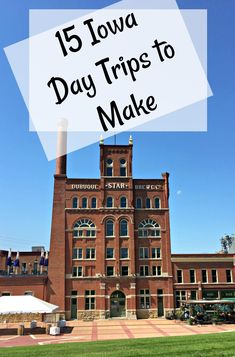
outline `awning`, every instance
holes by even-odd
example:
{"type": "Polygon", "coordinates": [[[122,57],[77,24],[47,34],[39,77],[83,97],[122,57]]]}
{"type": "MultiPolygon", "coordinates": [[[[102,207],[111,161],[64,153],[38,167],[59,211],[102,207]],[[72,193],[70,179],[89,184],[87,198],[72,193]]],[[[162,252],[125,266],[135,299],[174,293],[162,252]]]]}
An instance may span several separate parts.
{"type": "Polygon", "coordinates": [[[21,296],[4,296],[0,297],[0,314],[31,313],[51,313],[55,312],[58,308],[58,306],[49,303],[45,301],[29,295],[25,295],[21,296]]]}
{"type": "Polygon", "coordinates": [[[226,299],[218,300],[189,300],[186,302],[187,301],[183,301],[188,304],[235,304],[235,298],[231,299],[233,298],[224,298],[226,299]]]}
{"type": "Polygon", "coordinates": [[[222,302],[223,301],[227,300],[226,301],[234,302],[235,304],[235,298],[222,298],[222,302]]]}

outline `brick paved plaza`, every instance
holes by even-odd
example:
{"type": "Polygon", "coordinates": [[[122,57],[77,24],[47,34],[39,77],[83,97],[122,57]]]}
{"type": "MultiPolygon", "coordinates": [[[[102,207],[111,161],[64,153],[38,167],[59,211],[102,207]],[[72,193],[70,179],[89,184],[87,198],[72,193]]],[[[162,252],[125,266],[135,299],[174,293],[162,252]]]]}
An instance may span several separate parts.
{"type": "Polygon", "coordinates": [[[235,331],[235,325],[214,325],[191,326],[183,322],[173,321],[162,319],[132,320],[134,321],[126,320],[113,320],[84,322],[80,321],[71,321],[67,323],[67,331],[59,336],[52,336],[44,334],[37,328],[33,333],[33,330],[27,329],[28,325],[26,324],[26,334],[23,336],[17,336],[16,333],[17,324],[8,324],[8,332],[6,335],[6,325],[0,324],[0,347],[6,347],[32,345],[38,345],[55,344],[67,342],[84,342],[102,340],[104,340],[138,338],[155,337],[174,336],[189,335],[195,335],[213,333],[221,333],[231,331],[235,331]]]}

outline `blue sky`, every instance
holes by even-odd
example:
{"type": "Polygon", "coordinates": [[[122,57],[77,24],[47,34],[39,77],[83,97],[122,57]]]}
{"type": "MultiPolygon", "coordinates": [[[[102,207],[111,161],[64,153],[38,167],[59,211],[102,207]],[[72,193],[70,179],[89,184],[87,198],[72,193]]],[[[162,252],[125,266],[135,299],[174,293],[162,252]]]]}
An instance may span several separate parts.
{"type": "MultiPolygon", "coordinates": [[[[178,0],[179,8],[208,8],[208,78],[214,94],[208,101],[208,133],[134,133],[134,156],[133,169],[135,178],[158,178],[164,170],[170,172],[170,205],[172,252],[179,253],[215,252],[220,249],[219,239],[222,235],[235,233],[235,160],[234,150],[235,112],[234,105],[235,93],[234,74],[235,52],[234,48],[235,38],[234,16],[235,10],[235,0],[178,0]]],[[[0,138],[1,153],[0,158],[0,249],[11,249],[28,250],[33,245],[43,245],[48,248],[49,244],[53,188],[53,178],[55,162],[48,162],[36,134],[28,131],[28,113],[3,50],[0,54],[0,95],[1,105],[0,138]]],[[[33,8],[92,8],[101,7],[112,3],[112,1],[30,0],[0,0],[0,39],[2,48],[28,37],[28,9],[33,8]]],[[[99,177],[99,150],[98,143],[68,155],[68,177],[99,177]]],[[[129,133],[124,133],[117,136],[117,143],[124,144],[128,143],[129,133]]],[[[113,143],[113,139],[108,139],[106,143],[113,143]]]]}

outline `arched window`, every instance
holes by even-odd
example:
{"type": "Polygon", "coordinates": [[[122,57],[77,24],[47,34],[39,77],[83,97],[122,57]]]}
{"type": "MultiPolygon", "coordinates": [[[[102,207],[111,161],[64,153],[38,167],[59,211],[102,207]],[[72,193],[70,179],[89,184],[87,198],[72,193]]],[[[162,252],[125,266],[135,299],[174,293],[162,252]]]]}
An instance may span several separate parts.
{"type": "Polygon", "coordinates": [[[157,196],[154,200],[154,207],[156,208],[160,208],[161,206],[160,198],[158,197],[157,196]]]}
{"type": "Polygon", "coordinates": [[[137,198],[136,201],[136,208],[142,208],[142,202],[141,198],[137,198]]]}
{"type": "Polygon", "coordinates": [[[82,208],[87,208],[87,199],[88,198],[84,197],[82,199],[82,208]]]}
{"type": "Polygon", "coordinates": [[[91,208],[96,208],[97,206],[97,201],[96,197],[93,197],[91,200],[91,208]]]}
{"type": "Polygon", "coordinates": [[[151,208],[151,205],[150,198],[147,197],[146,200],[146,208],[151,208]]]}
{"type": "Polygon", "coordinates": [[[122,196],[120,199],[120,207],[122,208],[126,208],[127,206],[127,200],[125,196],[122,196]]]}
{"type": "Polygon", "coordinates": [[[105,226],[105,235],[108,236],[114,236],[114,223],[113,221],[109,219],[109,220],[106,221],[105,226]]]}
{"type": "Polygon", "coordinates": [[[72,208],[78,208],[78,198],[76,197],[74,197],[72,201],[72,208]]]}
{"type": "Polygon", "coordinates": [[[94,223],[89,219],[85,218],[86,219],[81,219],[77,221],[74,225],[73,230],[73,236],[76,237],[95,237],[96,235],[96,227],[94,223]]]}
{"type": "Polygon", "coordinates": [[[113,163],[112,159],[108,158],[106,161],[106,169],[105,167],[106,171],[106,176],[113,176],[113,163]]]}
{"type": "Polygon", "coordinates": [[[106,200],[106,207],[110,207],[108,208],[113,207],[113,197],[109,196],[108,196],[106,200]]]}
{"type": "Polygon", "coordinates": [[[121,235],[123,237],[128,236],[128,221],[124,219],[123,218],[120,222],[120,237],[121,235]]]}
{"type": "Polygon", "coordinates": [[[127,164],[126,160],[123,158],[121,158],[120,161],[120,176],[126,176],[126,172],[127,164]]]}
{"type": "Polygon", "coordinates": [[[158,223],[151,219],[145,219],[139,224],[138,229],[138,237],[160,237],[160,226],[158,223]]]}

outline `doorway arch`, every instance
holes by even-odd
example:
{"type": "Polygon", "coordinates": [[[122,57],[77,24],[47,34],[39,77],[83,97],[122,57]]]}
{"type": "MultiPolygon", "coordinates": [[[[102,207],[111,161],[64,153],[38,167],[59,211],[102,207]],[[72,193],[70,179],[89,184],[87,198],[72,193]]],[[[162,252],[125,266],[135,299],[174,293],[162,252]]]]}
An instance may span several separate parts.
{"type": "Polygon", "coordinates": [[[110,297],[110,317],[126,317],[126,297],[124,293],[118,290],[112,293],[110,297]]]}

